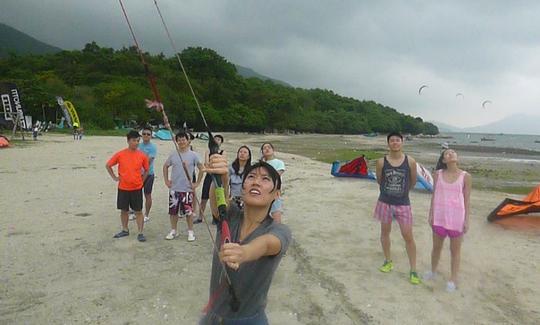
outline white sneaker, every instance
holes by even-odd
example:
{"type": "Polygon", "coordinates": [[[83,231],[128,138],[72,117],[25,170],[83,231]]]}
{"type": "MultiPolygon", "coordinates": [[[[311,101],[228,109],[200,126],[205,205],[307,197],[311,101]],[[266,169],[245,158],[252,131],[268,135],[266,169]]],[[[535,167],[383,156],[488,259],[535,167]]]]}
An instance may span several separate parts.
{"type": "Polygon", "coordinates": [[[135,220],[136,219],[136,215],[134,214],[129,214],[129,215],[128,219],[131,220],[135,220]]]}
{"type": "Polygon", "coordinates": [[[149,222],[150,221],[150,217],[146,216],[144,216],[144,222],[145,224],[149,222]]]}
{"type": "Polygon", "coordinates": [[[195,240],[195,236],[193,231],[188,231],[188,242],[196,241],[195,240]]]}
{"type": "Polygon", "coordinates": [[[172,240],[177,237],[177,234],[175,230],[171,230],[167,236],[164,238],[167,240],[172,240]]]}
{"type": "Polygon", "coordinates": [[[455,292],[457,288],[455,283],[451,281],[449,281],[448,283],[447,281],[446,291],[450,293],[455,292]]]}
{"type": "Polygon", "coordinates": [[[436,278],[437,277],[437,273],[430,271],[428,271],[423,274],[423,279],[426,280],[432,280],[436,278]]]}

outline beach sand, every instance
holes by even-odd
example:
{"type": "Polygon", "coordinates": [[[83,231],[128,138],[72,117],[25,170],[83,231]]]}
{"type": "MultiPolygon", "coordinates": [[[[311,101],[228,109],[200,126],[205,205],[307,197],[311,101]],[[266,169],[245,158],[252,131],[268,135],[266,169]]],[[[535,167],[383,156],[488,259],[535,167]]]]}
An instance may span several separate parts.
{"type": "MultiPolygon", "coordinates": [[[[161,173],[162,164],[172,149],[171,142],[155,141],[158,146],[152,218],[145,228],[146,243],[137,243],[135,222],[130,222],[131,236],[113,240],[112,235],[121,229],[116,204],[116,183],[111,180],[104,167],[106,160],[115,152],[127,146],[124,137],[87,137],[75,143],[70,136],[47,134],[37,142],[0,151],[0,324],[195,324],[208,298],[212,245],[205,224],[195,225],[197,240],[193,243],[187,243],[185,222],[180,221],[181,236],[173,241],[163,240],[169,229],[167,210],[167,192],[161,173]]],[[[269,295],[267,313],[272,324],[537,324],[540,319],[540,234],[537,230],[519,230],[519,225],[500,225],[487,223],[486,216],[507,195],[499,192],[473,190],[472,196],[471,230],[464,238],[459,288],[454,294],[444,291],[450,267],[448,243],[445,243],[440,265],[441,278],[415,286],[407,283],[408,263],[404,245],[396,224],[392,233],[392,251],[395,269],[386,275],[377,270],[383,260],[379,239],[379,224],[373,220],[372,213],[378,194],[376,182],[331,177],[329,164],[296,155],[277,152],[288,167],[284,177],[285,222],[293,232],[294,242],[276,272],[269,295]]],[[[430,269],[431,233],[426,221],[430,200],[428,193],[413,191],[411,196],[419,273],[430,269]]],[[[225,149],[233,156],[240,144],[252,144],[254,156],[258,156],[255,144],[287,136],[226,134],[225,149]]],[[[418,161],[423,162],[425,150],[413,143],[409,148],[418,161]]],[[[202,153],[206,144],[196,139],[194,148],[202,153]]],[[[367,139],[361,141],[384,145],[383,138],[367,139]]]]}

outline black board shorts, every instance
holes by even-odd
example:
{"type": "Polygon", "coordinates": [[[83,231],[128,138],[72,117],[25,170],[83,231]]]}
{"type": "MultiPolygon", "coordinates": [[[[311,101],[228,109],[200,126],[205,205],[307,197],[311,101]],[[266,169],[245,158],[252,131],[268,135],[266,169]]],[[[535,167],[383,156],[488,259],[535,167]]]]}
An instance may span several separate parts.
{"type": "Polygon", "coordinates": [[[152,175],[148,175],[144,182],[143,187],[143,191],[145,195],[151,194],[152,193],[155,176],[154,174],[150,174],[152,175]]]}
{"type": "Polygon", "coordinates": [[[209,199],[209,195],[210,189],[212,182],[212,177],[210,174],[206,174],[205,178],[204,179],[201,198],[203,200],[207,200],[209,199]]]}
{"type": "Polygon", "coordinates": [[[143,202],[142,189],[131,191],[124,190],[118,189],[117,198],[117,207],[119,210],[126,211],[132,210],[136,212],[142,211],[143,202]]]}

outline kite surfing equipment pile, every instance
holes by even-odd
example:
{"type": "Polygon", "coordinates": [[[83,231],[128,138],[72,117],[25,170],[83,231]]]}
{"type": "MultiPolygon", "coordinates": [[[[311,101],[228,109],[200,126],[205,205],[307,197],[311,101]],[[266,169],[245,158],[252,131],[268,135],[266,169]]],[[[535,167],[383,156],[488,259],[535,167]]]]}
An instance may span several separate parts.
{"type": "Polygon", "coordinates": [[[8,138],[7,138],[4,136],[0,135],[0,148],[8,148],[10,145],[8,138]]]}
{"type": "Polygon", "coordinates": [[[368,170],[367,163],[364,156],[360,156],[350,161],[343,162],[341,161],[334,161],[332,165],[331,174],[336,177],[346,177],[365,178],[369,179],[376,180],[376,176],[374,172],[368,170]]]}
{"type": "MultiPolygon", "coordinates": [[[[376,175],[373,171],[369,171],[367,167],[367,163],[364,156],[360,156],[350,161],[335,161],[332,163],[331,174],[336,177],[342,177],[365,178],[367,179],[376,180],[376,175]]],[[[415,189],[420,190],[424,190],[429,192],[433,192],[433,178],[429,170],[427,169],[419,163],[417,163],[417,178],[415,186],[415,189]]]]}
{"type": "Polygon", "coordinates": [[[433,185],[434,183],[433,178],[430,171],[424,167],[424,166],[417,162],[417,181],[415,187],[415,189],[421,190],[425,190],[429,192],[433,192],[433,185]]]}
{"type": "Polygon", "coordinates": [[[161,140],[172,140],[172,135],[169,130],[165,129],[161,129],[153,133],[155,138],[157,138],[161,140]]]}
{"type": "Polygon", "coordinates": [[[517,200],[509,198],[505,198],[492,212],[488,215],[487,220],[491,222],[513,216],[540,212],[540,185],[539,185],[531,191],[528,195],[521,200],[517,200]]]}

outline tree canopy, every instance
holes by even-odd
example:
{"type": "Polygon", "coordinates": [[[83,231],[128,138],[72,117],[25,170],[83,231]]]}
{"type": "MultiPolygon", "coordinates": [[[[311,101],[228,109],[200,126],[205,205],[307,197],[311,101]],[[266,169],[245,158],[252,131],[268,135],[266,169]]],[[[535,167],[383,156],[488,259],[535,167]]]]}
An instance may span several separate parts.
{"type": "MultiPolygon", "coordinates": [[[[394,109],[372,101],[362,101],[341,96],[330,90],[295,88],[255,78],[244,78],[238,75],[235,66],[213,50],[199,47],[191,47],[182,51],[180,55],[208,122],[213,129],[225,131],[248,131],[255,132],[279,130],[288,130],[300,132],[334,133],[349,134],[398,131],[414,134],[438,134],[436,126],[421,119],[400,113],[394,109]]],[[[43,105],[55,107],[55,96],[61,96],[74,103],[85,128],[113,129],[115,120],[134,120],[141,124],[161,119],[159,114],[145,108],[144,99],[152,96],[145,73],[134,47],[116,50],[99,46],[94,42],[85,45],[83,50],[63,51],[53,54],[19,56],[15,54],[0,60],[0,75],[3,81],[12,81],[18,85],[27,114],[40,118],[43,105]]],[[[145,53],[145,58],[157,80],[163,102],[173,125],[181,125],[185,121],[192,127],[202,129],[202,121],[197,112],[196,106],[175,57],[167,57],[162,54],[153,55],[145,53]]]]}

